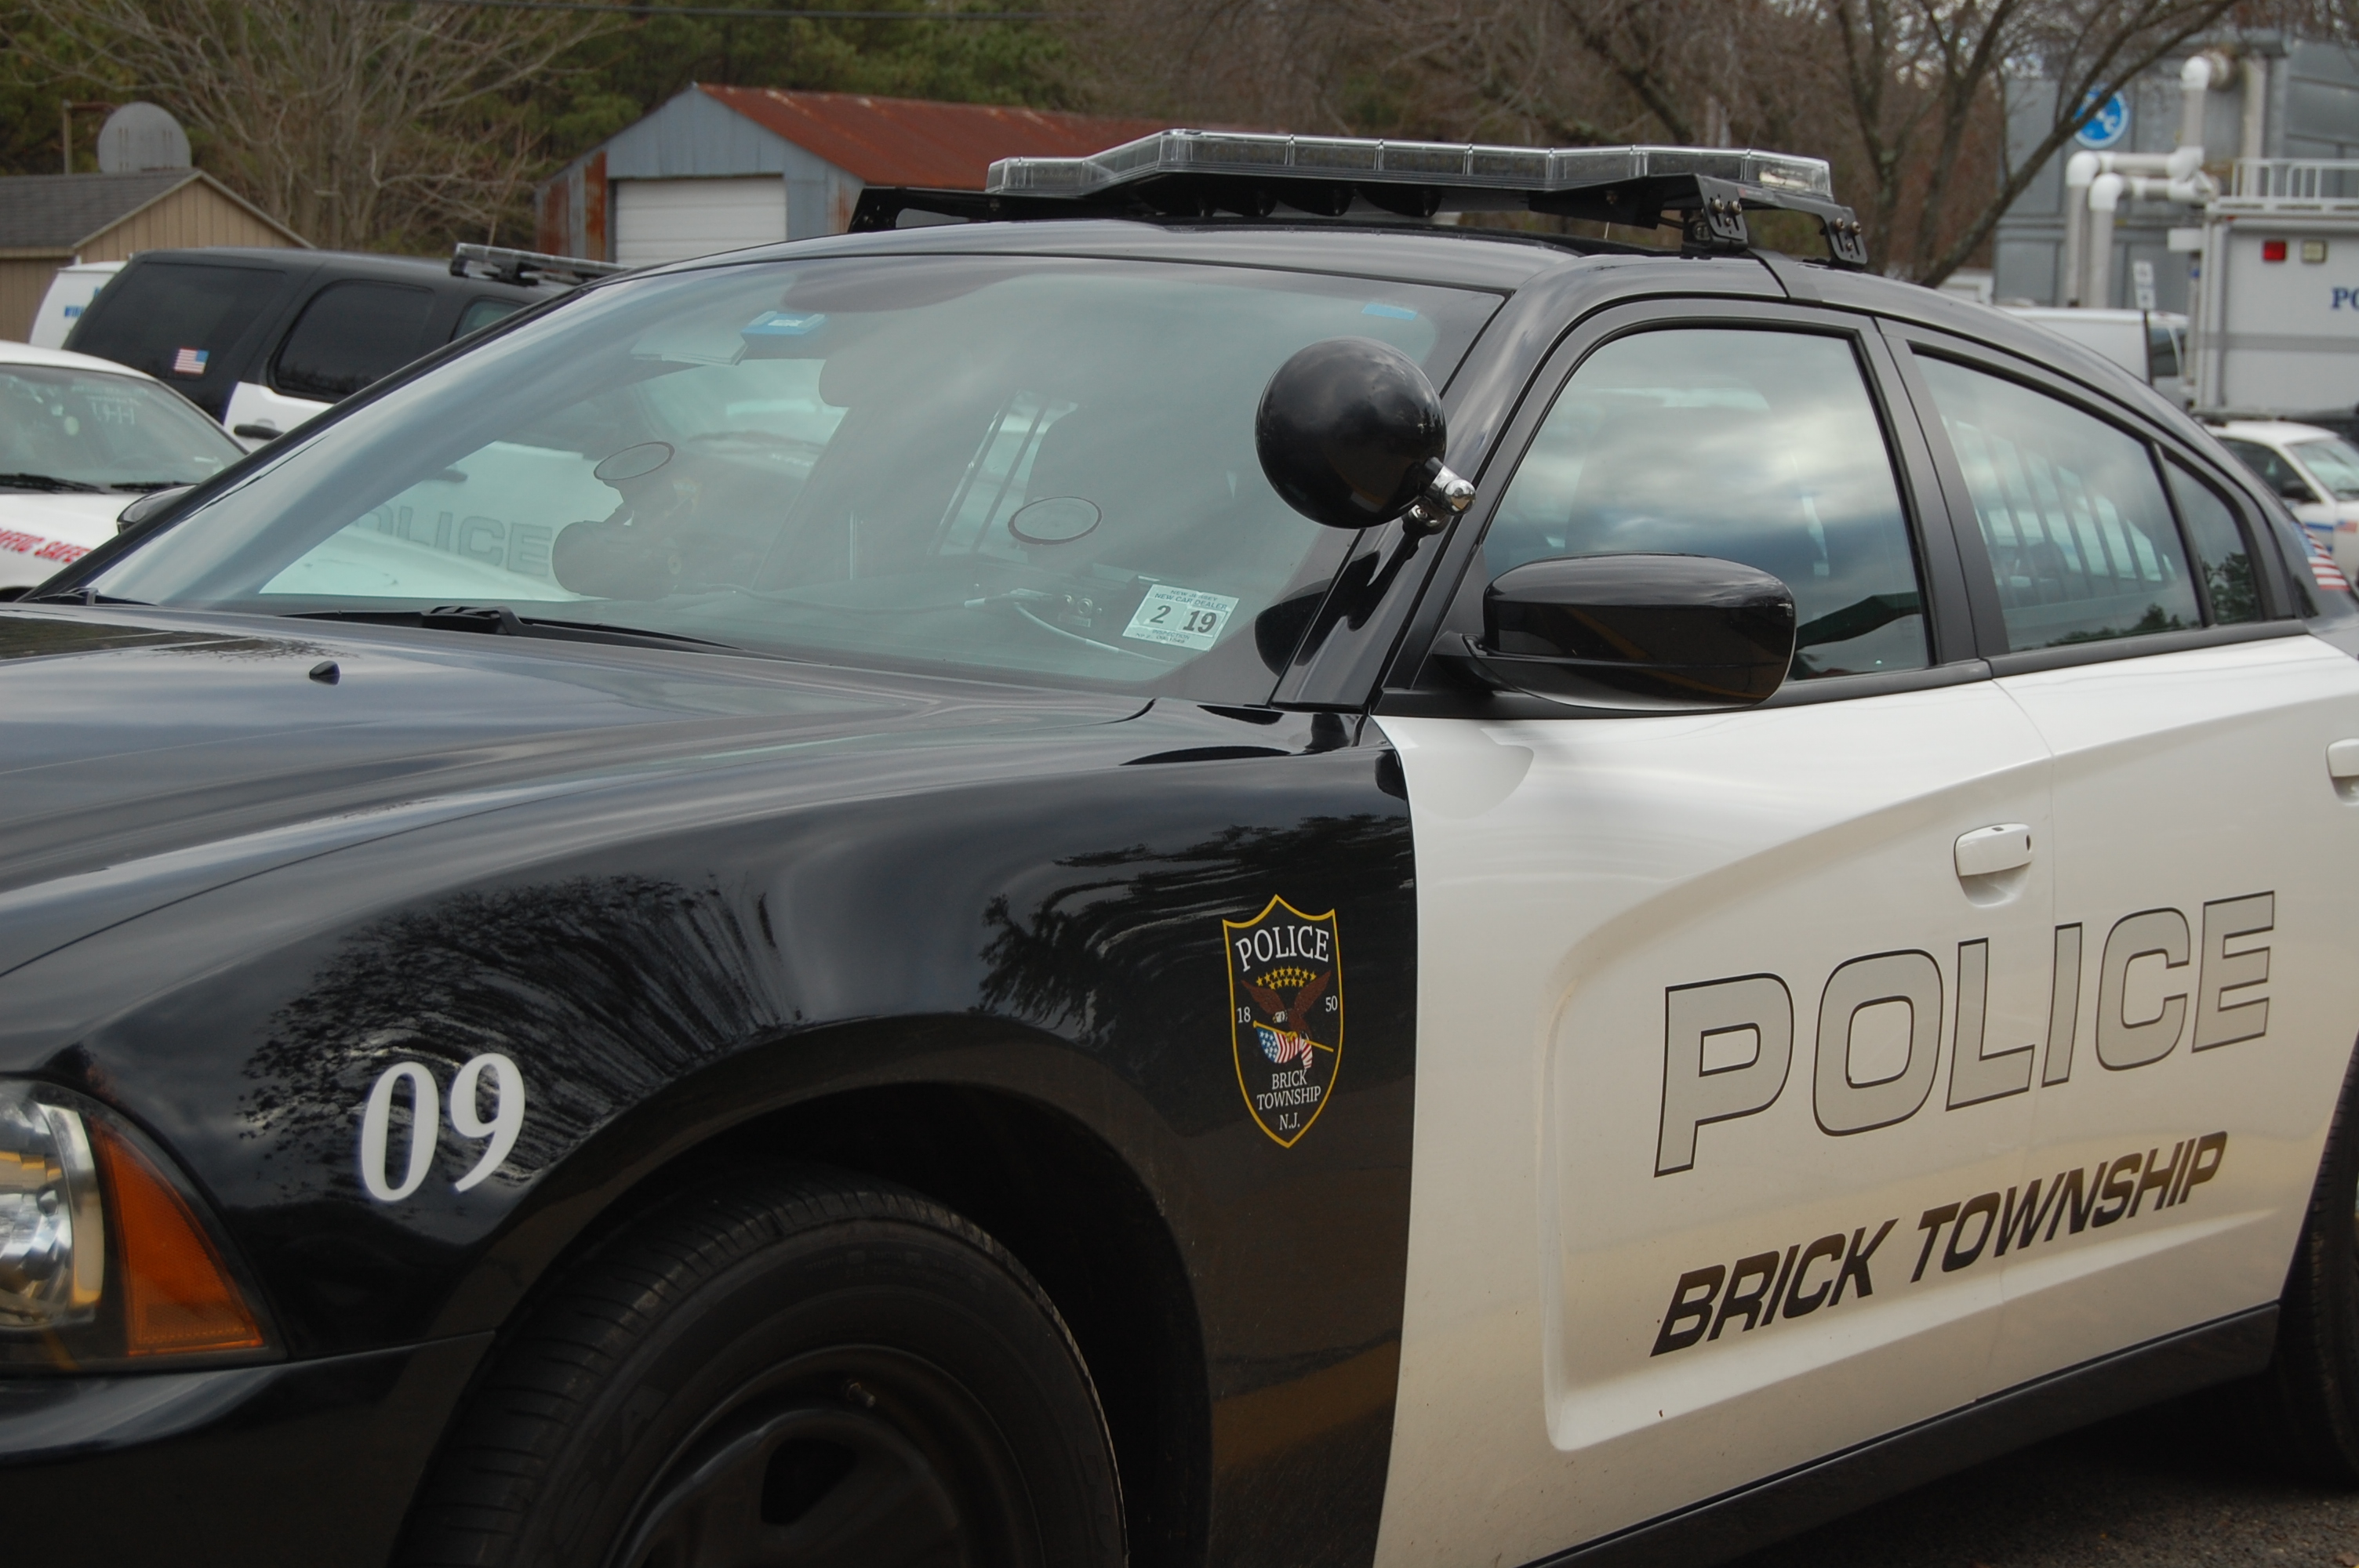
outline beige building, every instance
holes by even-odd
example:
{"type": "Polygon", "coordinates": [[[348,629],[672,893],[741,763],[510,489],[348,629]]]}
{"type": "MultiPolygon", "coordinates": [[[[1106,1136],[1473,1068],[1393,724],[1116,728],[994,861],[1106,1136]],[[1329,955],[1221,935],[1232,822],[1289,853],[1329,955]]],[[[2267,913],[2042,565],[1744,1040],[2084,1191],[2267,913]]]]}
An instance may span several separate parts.
{"type": "Polygon", "coordinates": [[[167,248],[225,245],[310,248],[308,242],[199,170],[174,168],[141,172],[0,177],[0,339],[24,340],[52,276],[64,265],[126,259],[136,252],[167,248]]]}

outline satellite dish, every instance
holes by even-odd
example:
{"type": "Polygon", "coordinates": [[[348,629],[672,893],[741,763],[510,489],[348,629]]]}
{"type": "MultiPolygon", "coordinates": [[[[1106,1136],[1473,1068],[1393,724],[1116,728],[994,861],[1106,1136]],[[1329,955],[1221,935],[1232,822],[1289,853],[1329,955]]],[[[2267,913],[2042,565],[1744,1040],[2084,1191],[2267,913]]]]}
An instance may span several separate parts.
{"type": "Polygon", "coordinates": [[[114,110],[102,125],[97,137],[97,160],[102,172],[110,174],[190,168],[190,148],[185,131],[169,113],[152,103],[134,103],[114,110]]]}

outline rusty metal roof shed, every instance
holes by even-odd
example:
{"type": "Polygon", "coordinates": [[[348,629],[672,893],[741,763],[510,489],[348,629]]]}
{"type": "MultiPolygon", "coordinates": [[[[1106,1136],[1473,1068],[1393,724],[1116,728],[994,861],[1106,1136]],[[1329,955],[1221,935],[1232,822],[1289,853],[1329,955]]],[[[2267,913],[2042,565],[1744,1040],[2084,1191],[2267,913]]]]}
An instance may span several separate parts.
{"type": "Polygon", "coordinates": [[[990,163],[1005,157],[1082,157],[1166,128],[1157,122],[984,104],[955,103],[870,95],[693,84],[546,180],[537,189],[538,250],[632,263],[758,242],[750,207],[775,200],[755,194],[753,181],[783,179],[783,222],[764,217],[768,240],[838,232],[847,228],[861,191],[870,186],[914,186],[982,190],[990,163]]]}
{"type": "Polygon", "coordinates": [[[1166,128],[1165,123],[984,104],[957,103],[854,94],[701,85],[697,90],[734,112],[854,176],[865,184],[982,189],[990,162],[1004,157],[1082,157],[1166,128]]]}

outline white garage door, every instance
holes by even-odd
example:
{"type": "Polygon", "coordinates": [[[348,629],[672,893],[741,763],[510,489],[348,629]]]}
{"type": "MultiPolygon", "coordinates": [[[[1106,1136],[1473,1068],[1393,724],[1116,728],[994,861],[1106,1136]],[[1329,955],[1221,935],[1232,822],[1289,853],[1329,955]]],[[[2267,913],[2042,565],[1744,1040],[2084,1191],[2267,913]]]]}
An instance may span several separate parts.
{"type": "Polygon", "coordinates": [[[740,178],[617,180],[614,184],[615,260],[625,265],[645,265],[783,241],[787,238],[786,183],[780,176],[740,178]]]}

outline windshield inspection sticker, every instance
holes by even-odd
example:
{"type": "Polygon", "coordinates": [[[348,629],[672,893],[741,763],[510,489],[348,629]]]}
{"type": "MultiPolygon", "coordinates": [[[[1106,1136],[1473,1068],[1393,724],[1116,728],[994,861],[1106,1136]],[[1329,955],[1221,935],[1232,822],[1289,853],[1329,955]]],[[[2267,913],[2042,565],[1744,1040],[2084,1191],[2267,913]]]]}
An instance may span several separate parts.
{"type": "Polygon", "coordinates": [[[1132,639],[1203,650],[1212,647],[1239,600],[1232,597],[1159,584],[1151,587],[1123,633],[1132,639]]]}

